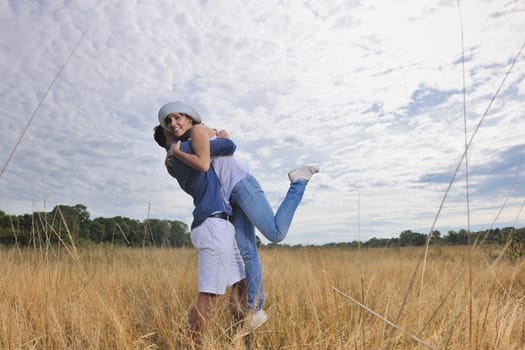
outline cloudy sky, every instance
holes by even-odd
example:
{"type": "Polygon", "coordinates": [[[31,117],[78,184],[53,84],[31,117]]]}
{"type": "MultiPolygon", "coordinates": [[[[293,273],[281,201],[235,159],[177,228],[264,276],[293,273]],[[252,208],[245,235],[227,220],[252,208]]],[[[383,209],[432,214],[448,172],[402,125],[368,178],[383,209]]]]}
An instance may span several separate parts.
{"type": "MultiPolygon", "coordinates": [[[[525,2],[518,0],[470,0],[458,2],[450,0],[342,1],[192,1],[1,0],[0,5],[0,162],[3,172],[0,179],[0,210],[13,215],[51,209],[58,204],[86,204],[92,217],[128,216],[142,221],[148,217],[191,222],[192,201],[163,168],[164,152],[151,139],[160,104],[180,98],[197,108],[208,126],[227,129],[238,146],[236,156],[260,181],[272,205],[276,208],[288,187],[287,171],[304,164],[318,164],[322,171],[311,180],[285,244],[318,244],[397,236],[406,229],[428,234],[465,148],[466,139],[474,138],[468,154],[470,224],[473,229],[524,225],[525,173],[525,53],[518,55],[525,40],[525,2]],[[490,102],[515,58],[519,57],[491,106],[490,102]],[[464,40],[464,74],[462,67],[462,32],[464,40]]],[[[443,233],[468,227],[465,162],[462,163],[435,225],[443,233]]]]}

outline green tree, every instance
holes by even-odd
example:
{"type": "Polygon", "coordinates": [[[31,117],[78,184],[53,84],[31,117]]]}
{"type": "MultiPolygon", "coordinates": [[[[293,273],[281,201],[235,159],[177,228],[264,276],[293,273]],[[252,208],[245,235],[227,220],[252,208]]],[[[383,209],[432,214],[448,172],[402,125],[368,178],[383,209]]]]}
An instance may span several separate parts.
{"type": "Polygon", "coordinates": [[[68,239],[69,235],[74,236],[79,235],[81,231],[80,226],[80,218],[78,213],[75,208],[70,206],[64,205],[58,205],[53,208],[48,217],[51,221],[52,226],[55,230],[55,233],[61,237],[65,241],[68,239]]]}
{"type": "Polygon", "coordinates": [[[410,230],[406,230],[401,233],[399,238],[399,242],[401,246],[420,246],[425,244],[426,242],[426,235],[420,233],[414,232],[410,230]]]}
{"type": "Polygon", "coordinates": [[[171,245],[176,247],[189,246],[191,245],[191,240],[189,230],[187,224],[180,221],[171,221],[170,224],[169,234],[169,238],[171,245]]]}
{"type": "Polygon", "coordinates": [[[0,244],[3,244],[10,245],[15,243],[15,238],[13,234],[13,228],[12,230],[11,220],[10,216],[5,214],[6,213],[0,210],[0,244]]]}
{"type": "Polygon", "coordinates": [[[169,237],[169,230],[170,226],[168,221],[164,220],[154,219],[148,219],[144,221],[146,233],[147,233],[144,238],[144,245],[146,241],[156,246],[170,246],[169,237]]]}

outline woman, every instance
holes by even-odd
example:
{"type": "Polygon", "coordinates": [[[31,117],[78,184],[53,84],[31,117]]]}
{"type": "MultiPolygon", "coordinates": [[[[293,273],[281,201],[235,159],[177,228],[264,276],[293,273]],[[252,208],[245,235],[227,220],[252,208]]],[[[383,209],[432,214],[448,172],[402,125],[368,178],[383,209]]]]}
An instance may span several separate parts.
{"type": "MultiPolygon", "coordinates": [[[[224,189],[225,197],[229,198],[233,211],[232,222],[235,228],[236,241],[245,265],[248,294],[247,306],[249,311],[246,321],[247,327],[252,330],[257,328],[267,321],[267,316],[262,307],[264,300],[264,293],[262,285],[262,269],[257,251],[255,231],[255,227],[269,240],[273,242],[282,241],[287,235],[294,213],[302,199],[306,186],[312,175],[320,171],[317,166],[307,166],[291,171],[288,175],[291,182],[289,189],[275,215],[258,181],[247,170],[231,156],[229,157],[215,157],[213,166],[224,189]]],[[[199,114],[189,105],[180,101],[164,104],[159,110],[158,117],[160,124],[168,131],[172,132],[179,141],[170,147],[169,154],[195,169],[204,171],[209,168],[211,159],[209,145],[210,129],[201,124],[202,120],[199,114]],[[180,150],[180,142],[191,139],[194,154],[185,153],[180,150]]]]}

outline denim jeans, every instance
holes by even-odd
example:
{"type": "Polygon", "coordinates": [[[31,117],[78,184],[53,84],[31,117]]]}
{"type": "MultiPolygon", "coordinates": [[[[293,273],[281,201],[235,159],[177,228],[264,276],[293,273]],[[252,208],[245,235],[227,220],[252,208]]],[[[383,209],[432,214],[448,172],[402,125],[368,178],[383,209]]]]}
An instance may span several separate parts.
{"type": "Polygon", "coordinates": [[[264,293],[262,283],[262,269],[257,250],[255,231],[255,227],[269,240],[273,242],[282,241],[286,236],[297,208],[302,199],[306,186],[306,181],[300,180],[290,184],[290,188],[275,215],[258,181],[252,175],[248,175],[234,186],[230,199],[233,211],[232,222],[235,228],[236,241],[245,265],[246,276],[248,288],[248,307],[257,311],[261,309],[264,299],[264,293]]]}

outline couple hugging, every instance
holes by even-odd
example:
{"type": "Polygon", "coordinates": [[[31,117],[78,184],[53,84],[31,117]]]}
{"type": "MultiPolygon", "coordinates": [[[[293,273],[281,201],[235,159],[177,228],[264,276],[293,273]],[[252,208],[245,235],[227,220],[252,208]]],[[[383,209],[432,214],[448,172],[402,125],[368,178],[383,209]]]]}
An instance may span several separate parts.
{"type": "Polygon", "coordinates": [[[242,164],[232,157],[236,147],[224,130],[218,131],[203,125],[199,114],[192,106],[180,101],[163,104],[158,113],[159,124],[154,130],[154,140],[167,151],[165,162],[169,174],[177,180],[181,188],[193,198],[194,207],[191,228],[191,240],[198,253],[198,297],[189,312],[188,320],[192,339],[197,342],[204,331],[218,296],[225,294],[227,287],[231,286],[230,299],[230,309],[237,325],[243,323],[244,332],[249,332],[257,328],[267,321],[268,317],[263,309],[264,293],[262,282],[262,269],[257,250],[255,227],[271,242],[280,242],[286,237],[294,214],[303,196],[306,186],[312,175],[320,171],[317,166],[305,166],[289,172],[290,187],[275,215],[259,183],[242,164]]]}

